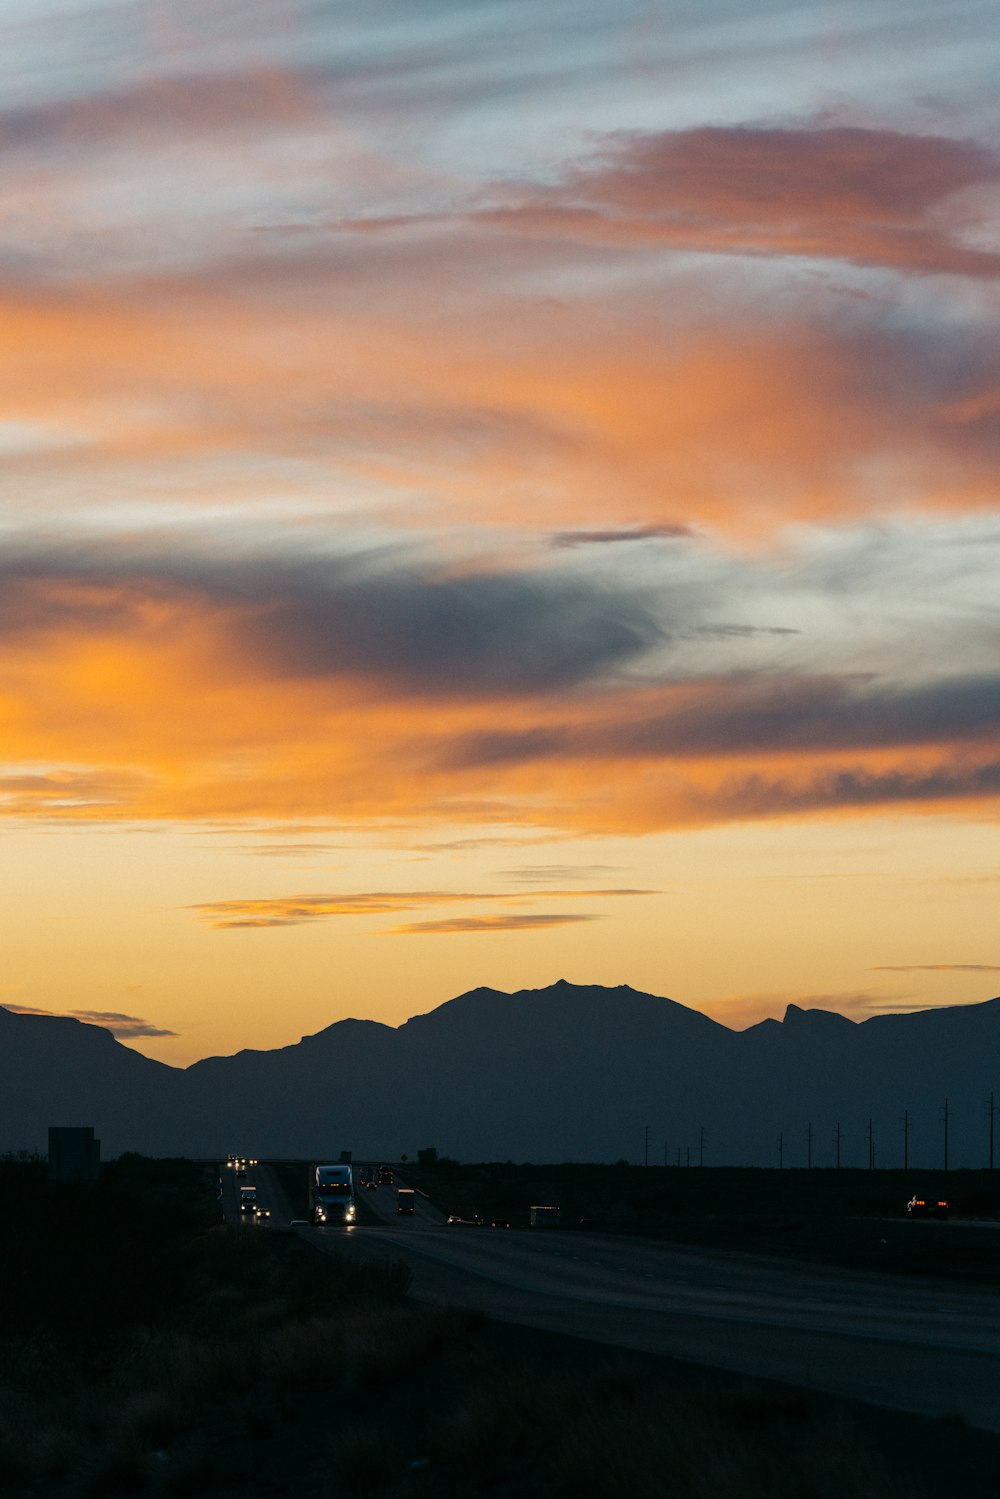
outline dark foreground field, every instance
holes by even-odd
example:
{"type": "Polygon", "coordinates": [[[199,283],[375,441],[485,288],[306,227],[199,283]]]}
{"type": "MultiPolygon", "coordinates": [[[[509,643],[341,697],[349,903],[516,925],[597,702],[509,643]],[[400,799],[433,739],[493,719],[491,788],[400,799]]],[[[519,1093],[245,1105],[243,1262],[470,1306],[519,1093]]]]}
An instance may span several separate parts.
{"type": "Polygon", "coordinates": [[[840,1404],[816,1396],[515,1328],[490,1326],[465,1313],[410,1303],[402,1270],[388,1263],[370,1269],[315,1254],[295,1236],[264,1228],[227,1229],[218,1222],[214,1173],[191,1163],[126,1158],[109,1165],[95,1187],[54,1187],[37,1163],[0,1163],[4,1210],[0,1238],[4,1299],[0,1333],[0,1492],[14,1496],[200,1495],[457,1496],[681,1496],[685,1499],[910,1499],[996,1495],[1000,1440],[961,1427],[840,1404]]]}

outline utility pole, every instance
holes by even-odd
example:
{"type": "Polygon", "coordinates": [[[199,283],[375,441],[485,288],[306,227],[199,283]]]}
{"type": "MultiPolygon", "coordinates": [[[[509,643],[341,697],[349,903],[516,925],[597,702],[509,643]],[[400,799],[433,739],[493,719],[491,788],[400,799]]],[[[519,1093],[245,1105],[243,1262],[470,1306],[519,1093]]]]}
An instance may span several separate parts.
{"type": "Polygon", "coordinates": [[[778,1144],[778,1161],[779,1169],[783,1169],[783,1162],[784,1140],[783,1132],[779,1132],[777,1144],[778,1144]]]}
{"type": "Polygon", "coordinates": [[[690,1167],[691,1162],[690,1158],[691,1154],[691,1149],[689,1144],[686,1148],[686,1166],[690,1167]]]}
{"type": "Polygon", "coordinates": [[[995,1120],[996,1110],[994,1100],[994,1092],[991,1090],[988,1107],[989,1129],[989,1139],[988,1162],[990,1171],[994,1170],[995,1120]]]}
{"type": "Polygon", "coordinates": [[[949,1100],[945,1096],[942,1120],[943,1124],[943,1168],[946,1172],[949,1168],[949,1123],[950,1117],[949,1100]]]}
{"type": "Polygon", "coordinates": [[[813,1131],[811,1121],[807,1125],[806,1139],[807,1141],[807,1169],[811,1169],[812,1163],[812,1147],[813,1131]]]}
{"type": "Polygon", "coordinates": [[[699,1135],[699,1167],[704,1167],[704,1147],[705,1133],[704,1126],[701,1125],[699,1135]]]}
{"type": "Polygon", "coordinates": [[[644,1167],[648,1169],[649,1161],[649,1132],[650,1128],[648,1124],[645,1126],[644,1139],[644,1167]]]}
{"type": "Polygon", "coordinates": [[[875,1164],[875,1140],[873,1128],[873,1121],[871,1116],[868,1121],[868,1130],[867,1128],[869,1161],[868,1167],[869,1171],[874,1170],[875,1164]]]}
{"type": "Polygon", "coordinates": [[[840,1170],[841,1162],[841,1151],[842,1133],[839,1121],[835,1128],[834,1137],[836,1160],[836,1168],[840,1170]]]}
{"type": "Polygon", "coordinates": [[[668,1166],[668,1144],[665,1140],[663,1149],[664,1165],[664,1169],[666,1170],[668,1166]]]}
{"type": "Polygon", "coordinates": [[[903,1121],[903,1164],[904,1170],[908,1170],[908,1145],[910,1129],[910,1123],[908,1110],[904,1110],[903,1121]]]}

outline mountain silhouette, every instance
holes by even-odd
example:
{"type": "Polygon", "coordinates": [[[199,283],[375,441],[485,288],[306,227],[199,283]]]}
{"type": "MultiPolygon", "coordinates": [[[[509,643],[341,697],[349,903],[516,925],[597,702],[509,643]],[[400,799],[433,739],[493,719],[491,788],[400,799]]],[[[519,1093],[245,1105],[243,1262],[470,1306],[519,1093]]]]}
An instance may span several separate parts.
{"type": "Polygon", "coordinates": [[[785,1166],[806,1165],[810,1129],[813,1165],[832,1165],[838,1127],[843,1166],[867,1166],[871,1137],[878,1167],[902,1165],[904,1110],[909,1120],[910,1165],[937,1169],[944,1164],[944,1110],[947,1102],[949,1166],[986,1165],[990,1091],[1000,1094],[1000,1000],[854,1021],[832,1012],[789,1005],[782,1020],[766,1020],[739,1033],[669,999],[619,987],[575,985],[562,980],[546,988],[509,993],[478,987],[398,1026],[344,1019],[287,1047],[207,1058],[184,1069],[149,1060],[93,1024],[0,1011],[0,1150],[43,1149],[50,1124],[93,1124],[107,1156],[122,1153],[220,1155],[232,1150],[286,1157],[334,1155],[348,1148],[360,1158],[412,1156],[424,1145],[464,1160],[644,1160],[654,1163],[777,1165],[779,1136],[785,1166]]]}

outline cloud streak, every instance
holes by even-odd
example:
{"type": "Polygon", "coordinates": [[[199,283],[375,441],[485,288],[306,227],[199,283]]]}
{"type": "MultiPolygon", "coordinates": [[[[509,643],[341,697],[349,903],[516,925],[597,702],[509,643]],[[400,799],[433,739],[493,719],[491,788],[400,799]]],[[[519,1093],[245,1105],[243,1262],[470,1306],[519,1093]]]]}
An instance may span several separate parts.
{"type": "Polygon", "coordinates": [[[657,893],[649,890],[622,888],[594,890],[539,890],[515,897],[509,893],[440,891],[384,891],[341,894],[312,894],[282,897],[226,900],[204,903],[192,908],[207,925],[216,930],[290,926],[323,918],[349,916],[378,916],[425,906],[461,905],[473,902],[523,903],[529,899],[565,899],[630,897],[657,893]]]}
{"type": "Polygon", "coordinates": [[[61,1011],[25,1006],[8,1002],[1,1007],[18,1014],[55,1018],[70,1018],[108,1030],[119,1040],[129,1040],[173,1037],[178,1034],[174,1031],[160,1027],[145,1019],[118,1012],[95,1010],[69,1010],[61,1011]]]}
{"type": "Polygon", "coordinates": [[[892,972],[966,972],[985,973],[1000,972],[1000,964],[943,963],[945,964],[910,964],[888,965],[874,965],[871,971],[892,972]]]}
{"type": "Polygon", "coordinates": [[[592,914],[544,913],[508,913],[478,917],[457,917],[398,925],[389,929],[387,935],[458,935],[540,931],[601,918],[592,914]]]}
{"type": "Polygon", "coordinates": [[[601,158],[575,169],[557,188],[529,195],[519,204],[483,214],[485,221],[522,232],[601,243],[659,246],[705,253],[838,260],[910,273],[942,273],[994,279],[1000,274],[1000,254],[963,243],[961,228],[979,226],[975,208],[958,209],[959,195],[975,188],[994,193],[1000,180],[1000,156],[979,142],[849,126],[815,124],[797,128],[706,126],[691,130],[611,137],[601,158]]]}
{"type": "Polygon", "coordinates": [[[102,547],[73,553],[57,551],[11,558],[0,570],[6,589],[0,616],[0,637],[42,639],[62,629],[145,634],[179,614],[202,606],[251,644],[255,670],[296,677],[340,676],[376,680],[424,695],[489,697],[543,693],[569,687],[638,660],[665,639],[651,602],[610,581],[603,584],[559,573],[483,570],[452,574],[399,556],[245,557],[233,563],[196,553],[121,552],[111,564],[102,547]]]}

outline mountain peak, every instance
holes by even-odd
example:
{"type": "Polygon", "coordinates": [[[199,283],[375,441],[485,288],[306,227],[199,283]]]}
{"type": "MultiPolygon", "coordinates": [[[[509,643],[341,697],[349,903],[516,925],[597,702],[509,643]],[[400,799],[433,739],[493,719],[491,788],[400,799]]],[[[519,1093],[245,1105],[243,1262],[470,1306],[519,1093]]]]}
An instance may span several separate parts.
{"type": "Polygon", "coordinates": [[[857,1024],[847,1017],[835,1012],[816,1007],[806,1009],[791,1003],[786,1008],[782,1024],[797,1027],[808,1025],[832,1028],[853,1027],[857,1024]]]}

